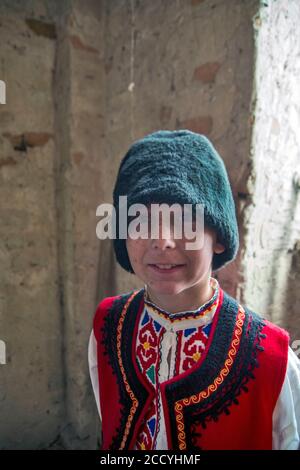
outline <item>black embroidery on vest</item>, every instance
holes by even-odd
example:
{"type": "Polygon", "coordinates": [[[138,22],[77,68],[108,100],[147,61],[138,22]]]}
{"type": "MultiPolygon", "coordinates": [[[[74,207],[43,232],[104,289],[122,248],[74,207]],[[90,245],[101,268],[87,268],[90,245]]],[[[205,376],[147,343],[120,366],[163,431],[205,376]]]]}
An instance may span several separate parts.
{"type": "MultiPolygon", "coordinates": [[[[261,330],[265,324],[263,319],[250,310],[244,307],[245,316],[239,348],[229,373],[217,390],[204,400],[199,403],[184,407],[183,410],[187,449],[192,451],[201,450],[201,437],[200,426],[204,431],[207,422],[212,420],[217,421],[221,413],[230,414],[230,407],[234,404],[238,405],[238,398],[241,393],[248,391],[247,384],[249,380],[255,378],[254,369],[259,366],[257,354],[259,350],[263,350],[260,341],[263,336],[261,330]]],[[[215,331],[214,336],[206,357],[200,367],[186,377],[168,385],[166,389],[166,397],[170,414],[170,430],[174,449],[179,449],[177,429],[174,406],[177,401],[206,389],[214,380],[223,366],[230,346],[238,312],[238,302],[224,291],[224,297],[215,331]]]]}
{"type": "MultiPolygon", "coordinates": [[[[113,303],[106,315],[102,331],[103,333],[104,354],[107,355],[108,361],[111,366],[116,378],[119,389],[121,410],[121,421],[119,427],[117,428],[109,450],[118,450],[121,444],[132,403],[125,386],[119,363],[117,352],[117,329],[122,311],[128,299],[134,291],[118,296],[113,303]]],[[[127,449],[132,437],[138,417],[143,409],[148,396],[148,392],[139,381],[134,368],[131,355],[132,339],[139,307],[144,295],[144,289],[141,289],[136,295],[129,305],[124,321],[122,331],[121,355],[124,368],[128,382],[139,404],[133,419],[124,449],[127,449]]]]}

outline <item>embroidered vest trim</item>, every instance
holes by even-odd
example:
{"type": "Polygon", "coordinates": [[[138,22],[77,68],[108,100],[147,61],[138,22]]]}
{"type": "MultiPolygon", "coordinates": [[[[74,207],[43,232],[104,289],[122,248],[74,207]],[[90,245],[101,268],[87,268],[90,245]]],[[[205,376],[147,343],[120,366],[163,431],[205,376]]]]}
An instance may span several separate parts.
{"type": "MultiPolygon", "coordinates": [[[[248,308],[244,308],[235,300],[220,288],[220,301],[213,319],[212,327],[206,349],[200,360],[189,370],[160,385],[168,438],[168,449],[187,450],[199,450],[200,428],[204,431],[208,422],[217,420],[222,413],[230,414],[230,407],[238,404],[241,393],[248,391],[248,383],[255,378],[255,370],[259,365],[259,352],[264,350],[261,340],[267,336],[261,332],[266,321],[248,308]]],[[[104,352],[115,375],[119,392],[121,412],[121,420],[111,440],[110,449],[133,449],[139,430],[148,408],[154,397],[154,392],[146,378],[141,373],[136,360],[135,348],[139,319],[144,307],[144,288],[114,298],[110,307],[105,313],[102,333],[104,352]],[[127,354],[130,346],[132,354],[127,354]]]]}
{"type": "Polygon", "coordinates": [[[238,397],[242,391],[248,392],[247,384],[250,379],[254,379],[254,370],[258,365],[257,353],[264,349],[260,344],[261,338],[266,336],[260,333],[265,324],[263,319],[253,312],[247,311],[224,291],[224,296],[221,308],[216,313],[213,322],[211,334],[203,356],[195,366],[184,373],[181,378],[173,379],[162,384],[162,393],[164,409],[168,409],[167,419],[172,441],[172,448],[185,451],[189,442],[189,450],[200,450],[195,441],[201,436],[199,432],[199,424],[205,429],[207,421],[212,420],[216,421],[221,413],[229,414],[229,409],[232,404],[238,404],[238,397]]]}
{"type": "Polygon", "coordinates": [[[138,322],[137,318],[142,313],[144,289],[140,291],[135,291],[117,297],[114,301],[105,318],[103,330],[103,341],[108,359],[116,377],[120,393],[121,416],[122,415],[120,424],[112,441],[111,450],[117,450],[128,449],[130,444],[136,437],[144,412],[150,404],[154,394],[146,380],[139,371],[135,358],[135,354],[128,354],[128,347],[135,344],[131,337],[136,338],[138,322]]]}

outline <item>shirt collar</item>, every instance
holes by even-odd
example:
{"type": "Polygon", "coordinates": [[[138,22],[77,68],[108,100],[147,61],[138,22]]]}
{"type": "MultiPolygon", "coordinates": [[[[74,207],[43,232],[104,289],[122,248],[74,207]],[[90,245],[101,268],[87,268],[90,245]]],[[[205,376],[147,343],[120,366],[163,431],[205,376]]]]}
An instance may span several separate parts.
{"type": "Polygon", "coordinates": [[[194,310],[191,310],[173,313],[168,312],[160,307],[149,299],[147,289],[147,285],[145,285],[144,300],[145,308],[150,316],[156,321],[168,329],[172,328],[172,329],[176,330],[205,325],[211,322],[219,301],[220,288],[217,279],[210,277],[210,283],[214,292],[211,298],[206,302],[198,307],[194,310]]]}

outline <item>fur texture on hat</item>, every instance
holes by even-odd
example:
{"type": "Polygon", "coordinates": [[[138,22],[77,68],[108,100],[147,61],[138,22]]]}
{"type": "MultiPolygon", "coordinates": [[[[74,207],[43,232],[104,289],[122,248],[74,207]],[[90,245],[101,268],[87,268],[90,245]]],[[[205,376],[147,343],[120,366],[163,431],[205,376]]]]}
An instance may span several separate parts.
{"type": "Polygon", "coordinates": [[[117,260],[122,267],[129,272],[134,273],[128,256],[125,239],[118,239],[119,196],[127,196],[128,207],[134,203],[155,203],[204,204],[204,223],[216,231],[218,241],[224,245],[225,251],[220,254],[214,254],[212,266],[213,271],[223,267],[234,259],[237,253],[239,245],[239,236],[234,201],[230,184],[224,163],[210,141],[204,136],[184,129],[174,131],[164,130],[156,131],[133,143],[121,161],[113,193],[113,199],[116,215],[117,237],[114,241],[114,248],[117,260]]]}

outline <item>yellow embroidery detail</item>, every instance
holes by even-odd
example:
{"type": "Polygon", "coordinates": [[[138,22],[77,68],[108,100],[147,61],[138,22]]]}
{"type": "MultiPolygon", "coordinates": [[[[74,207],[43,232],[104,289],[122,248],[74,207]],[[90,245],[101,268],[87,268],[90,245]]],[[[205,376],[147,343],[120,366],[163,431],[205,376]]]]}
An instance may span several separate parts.
{"type": "Polygon", "coordinates": [[[203,400],[207,399],[211,394],[215,392],[224,379],[229,373],[234,360],[234,358],[237,352],[237,348],[240,343],[240,338],[245,317],[245,312],[242,306],[240,304],[236,323],[235,325],[234,336],[231,342],[230,348],[226,359],[224,365],[219,374],[209,386],[198,394],[178,401],[175,404],[175,414],[177,426],[179,445],[179,450],[186,450],[186,435],[184,431],[183,411],[183,406],[188,406],[192,404],[196,404],[203,400]]]}
{"type": "Polygon", "coordinates": [[[138,401],[130,387],[128,383],[122,361],[121,352],[121,344],[122,330],[125,317],[128,307],[131,302],[136,295],[140,291],[135,291],[130,297],[127,301],[122,311],[117,329],[117,354],[120,368],[125,386],[128,393],[132,401],[132,405],[130,411],[127,421],[123,438],[120,446],[120,450],[124,449],[128,436],[134,415],[138,406],[138,401]]]}
{"type": "MultiPolygon", "coordinates": [[[[192,314],[183,318],[179,318],[173,317],[172,319],[172,323],[178,323],[184,320],[186,320],[192,318],[193,320],[197,320],[201,318],[202,317],[207,316],[216,306],[219,300],[218,296],[210,307],[208,307],[199,313],[195,316],[192,314]]],[[[166,318],[166,314],[163,313],[152,305],[150,305],[149,301],[145,300],[145,302],[147,310],[163,318],[166,318]]]]}
{"type": "Polygon", "coordinates": [[[200,358],[201,356],[200,352],[197,352],[193,354],[193,358],[196,363],[200,358]]]}

